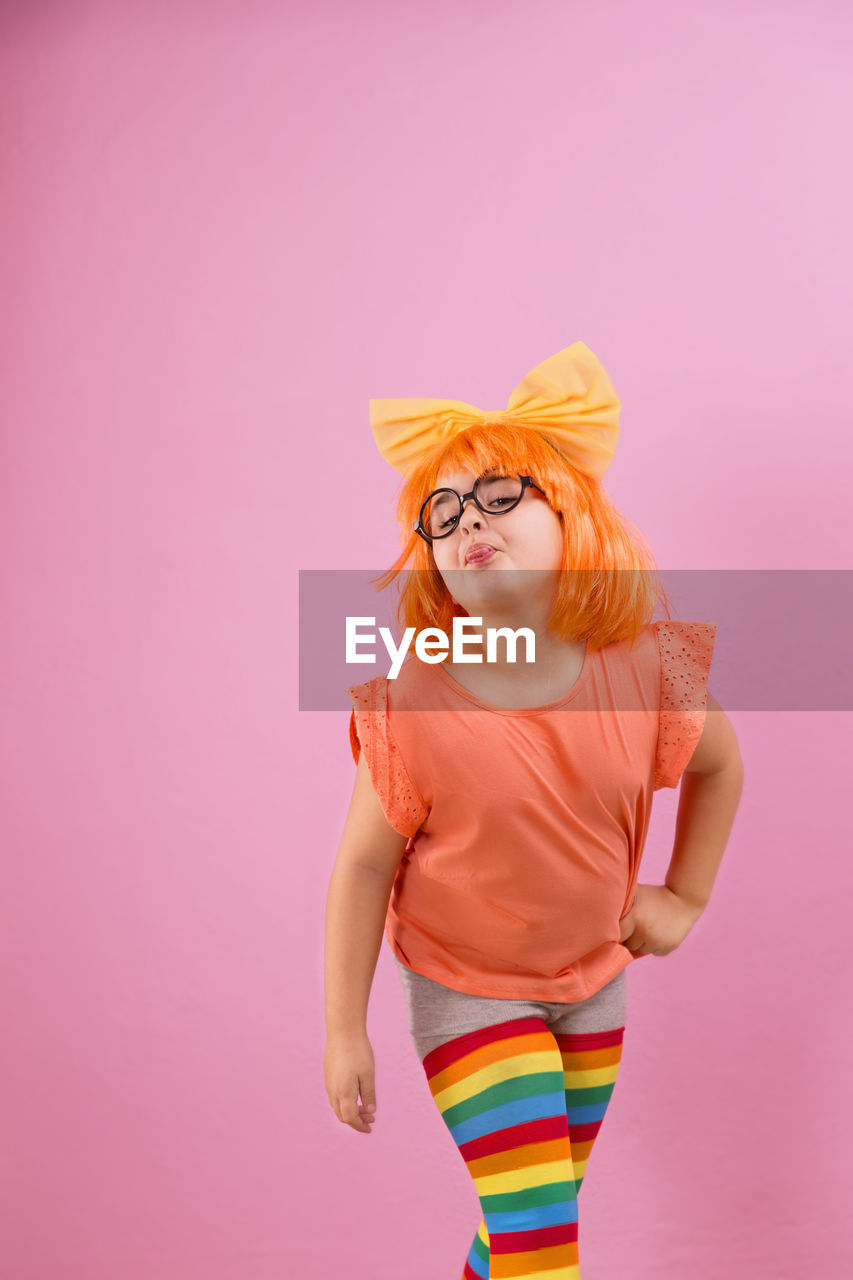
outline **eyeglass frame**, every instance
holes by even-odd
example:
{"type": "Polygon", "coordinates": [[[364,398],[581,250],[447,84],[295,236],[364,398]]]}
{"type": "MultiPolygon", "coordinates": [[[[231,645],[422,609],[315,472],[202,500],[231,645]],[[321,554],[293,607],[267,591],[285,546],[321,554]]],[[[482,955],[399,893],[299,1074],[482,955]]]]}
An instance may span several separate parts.
{"type": "Polygon", "coordinates": [[[484,473],[475,480],[472,490],[463,495],[448,486],[433,490],[422,503],[418,516],[412,529],[431,545],[435,541],[451,535],[455,532],[464,512],[465,503],[471,498],[479,510],[489,516],[499,516],[514,510],[520,503],[527,488],[532,486],[545,496],[543,491],[528,474],[515,473],[522,482],[521,491],[517,500],[510,506],[498,511],[490,511],[478,501],[477,490],[481,480],[492,478],[492,473],[484,473]],[[451,492],[459,499],[460,505],[459,512],[453,525],[445,534],[431,535],[426,532],[422,523],[423,510],[438,493],[451,492]]]}

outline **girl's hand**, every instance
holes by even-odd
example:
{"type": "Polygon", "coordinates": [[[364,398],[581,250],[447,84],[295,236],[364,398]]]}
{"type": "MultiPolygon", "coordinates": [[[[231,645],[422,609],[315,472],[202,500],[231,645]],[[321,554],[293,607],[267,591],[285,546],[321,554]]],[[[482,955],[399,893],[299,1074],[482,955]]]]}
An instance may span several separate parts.
{"type": "Polygon", "coordinates": [[[373,1051],[366,1033],[353,1035],[331,1035],[327,1037],[324,1059],[325,1086],[331,1105],[339,1120],[364,1133],[373,1132],[369,1126],[375,1121],[375,1072],[373,1051]],[[357,1102],[361,1094],[361,1105],[357,1102]]]}
{"type": "Polygon", "coordinates": [[[634,956],[655,955],[667,955],[680,945],[702,913],[703,909],[685,901],[665,885],[637,884],[633,907],[620,921],[620,940],[634,956]]]}

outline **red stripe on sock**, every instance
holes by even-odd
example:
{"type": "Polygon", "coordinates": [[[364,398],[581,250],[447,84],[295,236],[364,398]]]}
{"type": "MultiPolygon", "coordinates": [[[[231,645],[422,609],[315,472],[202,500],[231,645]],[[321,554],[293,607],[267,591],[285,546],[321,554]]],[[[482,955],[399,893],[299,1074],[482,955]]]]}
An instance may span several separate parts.
{"type": "MultiPolygon", "coordinates": [[[[490,1233],[490,1254],[495,1255],[513,1253],[533,1253],[533,1251],[578,1242],[578,1222],[571,1222],[527,1231],[494,1233],[490,1233]]],[[[531,1267],[535,1262],[535,1258],[531,1258],[531,1267]]]]}
{"type": "Polygon", "coordinates": [[[444,1069],[481,1046],[494,1044],[499,1041],[528,1034],[541,1033],[543,1029],[542,1020],[536,1017],[526,1017],[476,1030],[451,1039],[446,1043],[438,1046],[426,1055],[421,1064],[429,1077],[444,1069]]]}
{"type": "Polygon", "coordinates": [[[625,1028],[624,1026],[619,1028],[600,1032],[580,1033],[554,1033],[556,1039],[561,1048],[570,1047],[579,1050],[607,1047],[622,1044],[625,1028]]]}
{"type": "Polygon", "coordinates": [[[466,1162],[519,1147],[525,1145],[565,1138],[567,1130],[565,1114],[547,1117],[497,1130],[460,1144],[458,1148],[466,1162]]]}

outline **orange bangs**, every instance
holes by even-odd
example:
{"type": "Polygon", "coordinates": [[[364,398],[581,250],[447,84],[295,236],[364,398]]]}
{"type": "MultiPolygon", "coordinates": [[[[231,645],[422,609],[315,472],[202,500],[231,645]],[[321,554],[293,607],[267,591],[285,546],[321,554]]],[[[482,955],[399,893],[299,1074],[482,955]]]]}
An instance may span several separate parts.
{"type": "Polygon", "coordinates": [[[633,639],[651,620],[659,599],[669,619],[669,604],[651,552],[642,536],[617,511],[599,481],[577,470],[546,434],[509,423],[491,423],[466,429],[429,454],[403,482],[396,507],[403,549],[394,564],[375,582],[382,590],[402,575],[397,620],[403,627],[452,629],[452,617],[467,615],[452,599],[435,564],[431,546],[413,531],[422,502],[437,485],[440,474],[465,469],[478,476],[490,466],[531,475],[561,519],[564,542],[562,566],[561,574],[550,625],[561,638],[588,642],[590,650],[623,639],[633,639]]]}

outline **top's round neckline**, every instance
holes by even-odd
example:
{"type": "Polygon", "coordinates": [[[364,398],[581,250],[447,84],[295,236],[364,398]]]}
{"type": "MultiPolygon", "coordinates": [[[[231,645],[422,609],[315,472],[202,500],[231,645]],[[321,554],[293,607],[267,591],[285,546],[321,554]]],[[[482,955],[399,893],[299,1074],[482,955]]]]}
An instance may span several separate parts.
{"type": "Polygon", "coordinates": [[[482,709],[507,716],[531,716],[559,709],[574,699],[588,679],[593,657],[587,640],[582,667],[574,682],[566,693],[548,703],[530,707],[506,707],[486,701],[467,689],[446,670],[443,663],[437,664],[436,669],[441,679],[447,684],[460,696],[482,709]]]}

